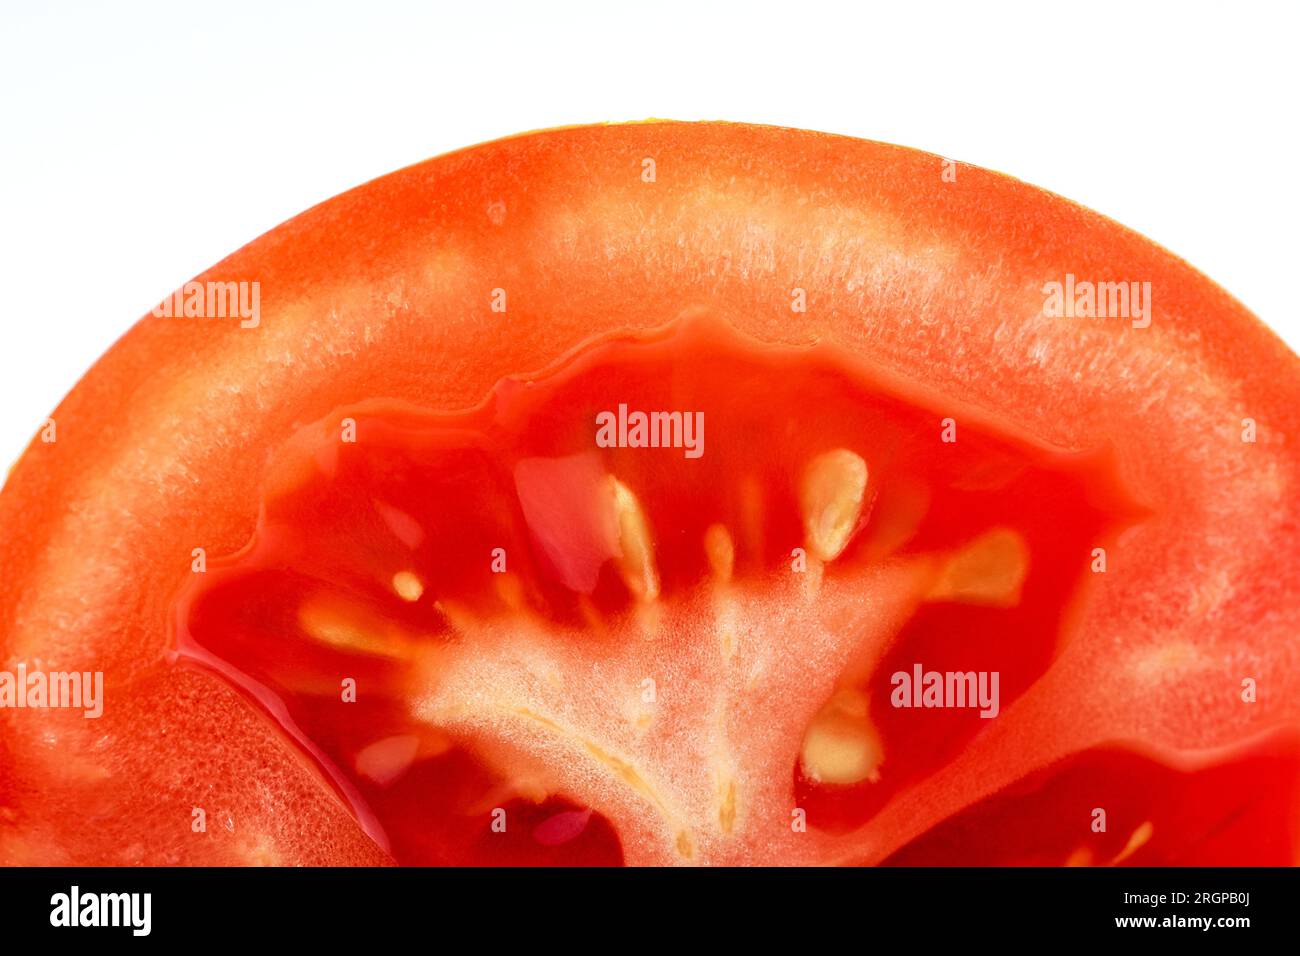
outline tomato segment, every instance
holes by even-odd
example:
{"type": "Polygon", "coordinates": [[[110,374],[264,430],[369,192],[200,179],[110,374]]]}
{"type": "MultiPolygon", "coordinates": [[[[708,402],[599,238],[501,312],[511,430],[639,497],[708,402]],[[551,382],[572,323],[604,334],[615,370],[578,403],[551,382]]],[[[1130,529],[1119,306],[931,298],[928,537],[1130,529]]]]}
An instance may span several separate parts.
{"type": "Polygon", "coordinates": [[[790,825],[795,810],[820,834],[859,825],[916,778],[934,770],[1025,690],[1052,661],[1092,555],[1140,512],[1117,487],[1105,453],[1069,454],[998,433],[972,411],[928,404],[829,350],[762,349],[715,320],[692,318],[649,336],[594,341],[533,380],[504,380],[478,409],[449,415],[376,402],[344,410],[297,436],[277,463],[254,541],[196,578],[177,606],[179,656],[212,666],[264,705],[318,762],[363,822],[400,862],[470,862],[550,860],[774,861],[810,856],[814,843],[790,825]],[[936,710],[891,706],[891,679],[915,664],[933,670],[995,675],[993,708],[946,700],[936,710]],[[538,830],[542,842],[511,843],[520,829],[538,830]]]}

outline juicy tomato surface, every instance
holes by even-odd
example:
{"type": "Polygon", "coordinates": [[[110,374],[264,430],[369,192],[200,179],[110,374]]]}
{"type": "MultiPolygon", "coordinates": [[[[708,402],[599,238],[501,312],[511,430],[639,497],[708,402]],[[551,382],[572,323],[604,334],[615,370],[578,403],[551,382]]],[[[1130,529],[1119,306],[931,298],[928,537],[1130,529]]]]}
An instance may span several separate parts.
{"type": "Polygon", "coordinates": [[[1006,177],[897,147],[781,128],[672,122],[558,129],[486,144],[393,173],[311,209],[236,252],[195,281],[258,285],[258,318],[148,314],[80,381],[12,471],[0,499],[0,862],[8,864],[1294,864],[1300,861],[1300,452],[1300,360],[1240,304],[1176,257],[1097,214],[1006,177]],[[103,674],[102,715],[36,702],[17,675],[103,674]],[[1065,311],[1048,307],[1053,282],[1071,298],[1065,311]]]}

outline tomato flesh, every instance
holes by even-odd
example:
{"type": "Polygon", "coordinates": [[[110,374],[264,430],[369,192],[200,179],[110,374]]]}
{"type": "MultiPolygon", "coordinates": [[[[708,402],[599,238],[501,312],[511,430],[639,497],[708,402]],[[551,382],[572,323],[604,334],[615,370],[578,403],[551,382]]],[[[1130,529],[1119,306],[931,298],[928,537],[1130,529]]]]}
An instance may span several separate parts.
{"type": "Polygon", "coordinates": [[[1137,752],[1116,747],[1091,749],[1036,773],[942,823],[885,860],[885,865],[1035,865],[1232,866],[1247,858],[1257,865],[1290,866],[1300,825],[1296,809],[1300,792],[1300,750],[1294,733],[1276,733],[1239,753],[1196,769],[1174,768],[1137,752]]]}
{"type": "Polygon", "coordinates": [[[696,317],[650,337],[598,340],[536,378],[502,381],[482,407],[444,415],[379,401],[344,410],[298,436],[277,462],[255,539],[199,576],[178,604],[179,657],[216,668],[262,704],[321,766],[373,836],[401,862],[617,862],[623,853],[614,829],[631,811],[677,858],[768,861],[759,834],[788,829],[793,808],[821,835],[853,828],[946,761],[1037,679],[1056,655],[1094,554],[1142,512],[1117,486],[1105,452],[1066,453],[998,432],[972,412],[934,405],[829,351],[759,348],[717,321],[696,317]],[[997,673],[999,698],[993,714],[968,706],[913,709],[891,706],[891,676],[915,665],[936,671],[997,673]],[[808,512],[822,478],[809,463],[846,450],[866,463],[865,487],[840,551],[828,556],[808,512]],[[599,414],[620,408],[701,414],[698,432],[665,431],[661,447],[599,447],[599,414]],[[581,680],[588,661],[612,684],[578,697],[537,686],[581,680]],[[667,750],[681,735],[696,735],[701,761],[677,761],[667,750]],[[557,750],[519,737],[520,723],[563,742],[557,750]],[[676,710],[666,700],[688,681],[698,685],[689,706],[676,710]],[[861,605],[870,607],[827,622],[813,608],[861,605]],[[613,478],[634,503],[632,518],[608,492],[613,478]],[[618,668],[631,645],[645,673],[618,668]],[[803,640],[794,620],[823,633],[818,644],[803,640]],[[744,605],[759,609],[737,626],[744,605]],[[580,766],[557,774],[555,760],[580,766]]]}

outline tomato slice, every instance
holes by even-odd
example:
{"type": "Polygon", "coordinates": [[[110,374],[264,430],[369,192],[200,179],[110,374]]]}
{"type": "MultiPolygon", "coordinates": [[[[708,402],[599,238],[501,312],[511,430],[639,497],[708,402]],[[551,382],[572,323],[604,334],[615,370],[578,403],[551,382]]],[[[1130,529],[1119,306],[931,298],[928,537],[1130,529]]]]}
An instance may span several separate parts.
{"type": "Polygon", "coordinates": [[[973,168],[946,185],[934,156],[812,134],[714,123],[558,130],[488,145],[394,174],[299,217],[216,267],[206,279],[262,283],[259,324],[147,317],[63,403],[57,443],[34,442],[1,494],[0,608],[6,666],[104,671],[107,707],[98,722],[58,709],[0,712],[0,861],[561,864],[1295,862],[1300,674],[1295,661],[1297,516],[1297,359],[1232,300],[1164,251],[1057,198],[973,168]],[[1150,324],[1045,315],[1042,288],[1065,273],[1152,283],[1150,324]]]}

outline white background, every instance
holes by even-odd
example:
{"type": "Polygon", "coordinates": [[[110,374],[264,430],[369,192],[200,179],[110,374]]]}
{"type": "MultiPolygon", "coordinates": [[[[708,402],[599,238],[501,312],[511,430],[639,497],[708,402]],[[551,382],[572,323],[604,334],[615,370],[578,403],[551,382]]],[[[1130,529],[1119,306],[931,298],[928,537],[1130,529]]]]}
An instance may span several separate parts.
{"type": "Polygon", "coordinates": [[[818,129],[913,146],[1015,175],[1103,212],[1173,250],[1219,282],[1298,348],[1296,266],[1300,184],[1297,179],[1297,6],[1294,2],[1010,4],[889,3],[612,3],[305,4],[0,2],[0,292],[3,296],[3,344],[0,348],[0,469],[16,458],[49,412],[96,357],[167,292],[280,221],[355,184],[442,152],[520,131],[563,124],[654,117],[751,121],[818,129]]]}

